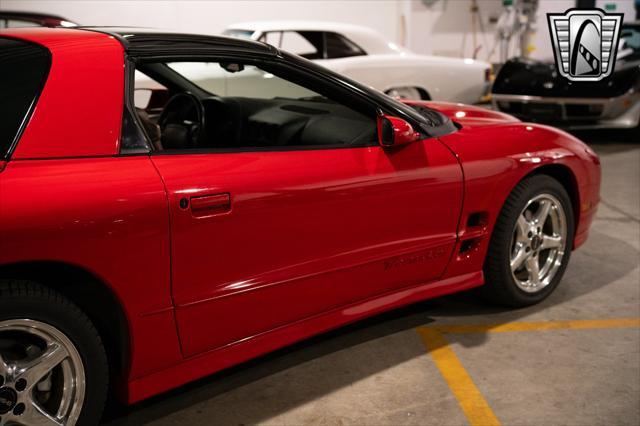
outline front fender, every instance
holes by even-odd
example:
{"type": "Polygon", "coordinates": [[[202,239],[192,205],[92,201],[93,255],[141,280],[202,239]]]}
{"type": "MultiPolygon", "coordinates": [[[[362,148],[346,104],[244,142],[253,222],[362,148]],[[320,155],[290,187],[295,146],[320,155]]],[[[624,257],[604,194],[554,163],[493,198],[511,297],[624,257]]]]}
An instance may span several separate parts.
{"type": "Polygon", "coordinates": [[[510,122],[498,124],[464,126],[460,131],[439,138],[458,155],[464,172],[465,186],[465,196],[460,224],[459,235],[464,235],[470,231],[465,228],[468,218],[475,214],[481,214],[485,219],[484,231],[474,247],[474,251],[458,258],[446,272],[452,276],[482,268],[494,224],[506,199],[517,184],[530,174],[550,172],[552,169],[567,173],[570,177],[569,182],[563,182],[575,195],[574,206],[576,221],[574,248],[578,247],[585,241],[599,201],[600,169],[598,157],[589,147],[576,138],[556,128],[525,123],[510,122]]]}

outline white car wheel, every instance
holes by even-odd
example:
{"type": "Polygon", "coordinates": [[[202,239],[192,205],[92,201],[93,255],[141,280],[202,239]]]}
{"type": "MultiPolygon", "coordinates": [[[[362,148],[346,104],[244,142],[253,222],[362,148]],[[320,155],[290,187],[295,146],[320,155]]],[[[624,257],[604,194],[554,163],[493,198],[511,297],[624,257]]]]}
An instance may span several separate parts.
{"type": "Polygon", "coordinates": [[[390,96],[395,98],[417,100],[422,100],[421,92],[417,88],[413,87],[397,87],[399,88],[394,88],[387,91],[386,94],[390,96]]]}

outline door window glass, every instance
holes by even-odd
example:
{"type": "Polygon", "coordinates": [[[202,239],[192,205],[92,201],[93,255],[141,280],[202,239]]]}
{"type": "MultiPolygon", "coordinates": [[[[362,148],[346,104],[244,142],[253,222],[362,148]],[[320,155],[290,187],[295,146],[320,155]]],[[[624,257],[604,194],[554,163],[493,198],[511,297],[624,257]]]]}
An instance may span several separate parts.
{"type": "Polygon", "coordinates": [[[304,76],[274,65],[219,61],[193,62],[163,62],[138,64],[134,89],[147,89],[155,93],[145,94],[156,100],[155,91],[166,93],[165,102],[155,110],[146,109],[144,114],[138,115],[148,134],[151,127],[157,127],[160,141],[152,141],[157,150],[214,149],[279,149],[371,146],[376,144],[376,112],[374,108],[351,107],[318,89],[309,87],[304,76]]]}

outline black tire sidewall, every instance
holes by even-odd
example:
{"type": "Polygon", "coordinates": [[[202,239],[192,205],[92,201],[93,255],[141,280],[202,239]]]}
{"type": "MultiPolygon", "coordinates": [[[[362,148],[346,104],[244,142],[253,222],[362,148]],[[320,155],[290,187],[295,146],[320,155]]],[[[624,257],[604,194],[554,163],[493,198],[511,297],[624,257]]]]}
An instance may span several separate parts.
{"type": "MultiPolygon", "coordinates": [[[[101,341],[95,329],[88,318],[79,308],[57,293],[47,290],[43,291],[41,286],[35,285],[36,291],[32,291],[35,283],[23,282],[29,291],[14,292],[7,294],[4,290],[0,299],[0,321],[15,319],[27,319],[39,321],[51,325],[65,335],[73,344],[81,357],[85,374],[85,395],[82,410],[77,425],[97,425],[103,410],[107,392],[109,371],[105,351],[101,341]]],[[[23,283],[12,281],[10,287],[15,288],[23,283]]],[[[6,283],[0,280],[0,286],[6,283]]]]}
{"type": "Polygon", "coordinates": [[[496,224],[492,237],[485,267],[485,274],[490,291],[495,293],[493,298],[499,301],[515,307],[521,307],[535,304],[545,299],[555,290],[562,278],[569,262],[573,244],[575,225],[572,202],[563,186],[552,177],[544,175],[536,175],[524,180],[514,189],[505,203],[496,224]],[[530,199],[542,194],[548,194],[554,196],[561,204],[564,211],[567,225],[567,235],[564,255],[560,266],[551,282],[538,292],[532,293],[525,292],[517,286],[511,272],[510,262],[512,234],[519,216],[530,199]]]}

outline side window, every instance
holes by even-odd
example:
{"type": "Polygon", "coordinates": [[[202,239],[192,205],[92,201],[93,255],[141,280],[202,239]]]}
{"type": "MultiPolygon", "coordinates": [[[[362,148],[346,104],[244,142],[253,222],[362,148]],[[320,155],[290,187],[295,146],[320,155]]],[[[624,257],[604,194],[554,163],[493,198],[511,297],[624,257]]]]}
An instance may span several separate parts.
{"type": "Polygon", "coordinates": [[[320,33],[315,36],[307,34],[307,37],[303,37],[300,33],[292,31],[285,31],[282,38],[281,47],[284,50],[309,59],[318,59],[323,57],[322,41],[320,33]]]}
{"type": "Polygon", "coordinates": [[[152,149],[160,147],[160,128],[157,121],[160,114],[169,97],[168,89],[141,72],[134,70],[134,86],[131,94],[133,98],[125,106],[123,113],[123,118],[121,132],[121,153],[131,154],[146,153],[152,149]]]}
{"type": "Polygon", "coordinates": [[[256,66],[241,64],[241,70],[235,71],[226,71],[221,64],[216,62],[181,62],[167,64],[170,68],[185,77],[210,93],[220,96],[239,97],[237,96],[265,99],[271,99],[279,97],[297,98],[318,96],[318,94],[299,85],[290,82],[256,66]]]}
{"type": "Polygon", "coordinates": [[[322,32],[310,31],[276,31],[265,33],[259,40],[265,42],[285,51],[301,56],[307,59],[322,59],[324,56],[324,41],[322,32]]]}
{"type": "Polygon", "coordinates": [[[35,106],[35,102],[43,86],[50,67],[51,59],[49,51],[41,46],[11,39],[0,38],[0,111],[2,111],[2,118],[0,122],[0,158],[7,157],[12,146],[18,140],[31,112],[35,106]]]}
{"type": "Polygon", "coordinates": [[[12,19],[0,19],[0,29],[5,28],[11,28],[32,27],[36,27],[40,26],[38,23],[27,21],[12,19]]]}
{"type": "MultiPolygon", "coordinates": [[[[270,31],[272,32],[267,32],[263,34],[262,35],[259,39],[259,41],[266,43],[278,48],[281,48],[281,44],[283,32],[281,31],[270,31]]],[[[294,53],[296,52],[292,52],[290,53],[294,53]]]]}
{"type": "Polygon", "coordinates": [[[368,105],[351,105],[348,99],[345,103],[344,95],[329,94],[324,82],[309,83],[309,79],[298,72],[272,64],[262,64],[221,61],[202,62],[159,62],[138,64],[135,89],[150,87],[150,78],[157,86],[170,93],[169,99],[157,112],[137,110],[139,120],[148,135],[156,128],[158,137],[153,145],[157,151],[196,149],[231,149],[254,150],[371,146],[376,144],[376,110],[368,105]]]}
{"type": "Polygon", "coordinates": [[[366,54],[361,48],[346,38],[336,33],[329,32],[325,34],[327,58],[339,58],[357,56],[361,56],[366,54]]]}

